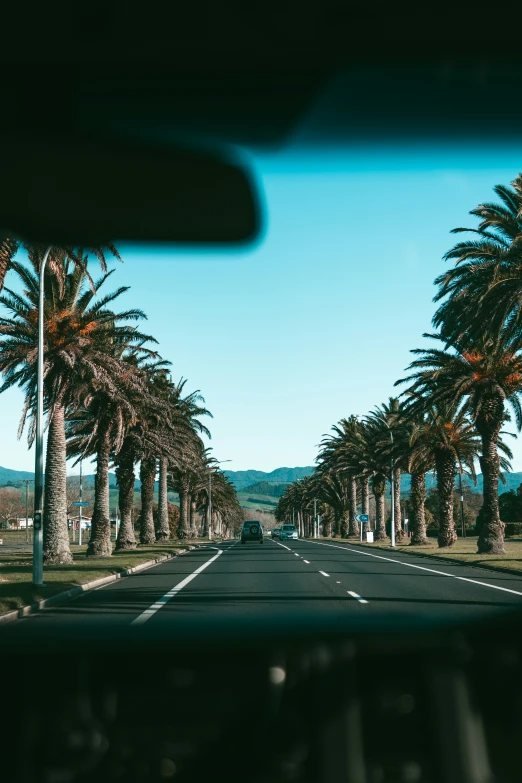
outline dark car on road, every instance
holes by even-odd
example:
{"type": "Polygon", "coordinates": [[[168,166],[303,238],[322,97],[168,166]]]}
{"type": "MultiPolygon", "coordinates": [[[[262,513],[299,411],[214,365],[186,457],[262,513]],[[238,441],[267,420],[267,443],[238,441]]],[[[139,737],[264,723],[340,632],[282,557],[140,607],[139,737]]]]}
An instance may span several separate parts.
{"type": "Polygon", "coordinates": [[[241,543],[243,544],[247,541],[259,541],[259,543],[263,544],[263,531],[261,523],[256,520],[248,520],[244,522],[241,534],[241,543]]]}

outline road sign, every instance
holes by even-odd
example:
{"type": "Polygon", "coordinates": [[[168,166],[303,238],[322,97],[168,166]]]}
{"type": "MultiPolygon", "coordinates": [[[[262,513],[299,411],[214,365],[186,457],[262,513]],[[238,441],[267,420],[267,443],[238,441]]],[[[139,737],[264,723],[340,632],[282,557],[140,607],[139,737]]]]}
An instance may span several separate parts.
{"type": "Polygon", "coordinates": [[[366,523],[364,522],[369,522],[369,515],[365,514],[359,514],[355,515],[355,521],[366,523]]]}
{"type": "Polygon", "coordinates": [[[80,502],[78,501],[72,503],[73,506],[80,507],[88,506],[90,502],[86,501],[80,502]]]}

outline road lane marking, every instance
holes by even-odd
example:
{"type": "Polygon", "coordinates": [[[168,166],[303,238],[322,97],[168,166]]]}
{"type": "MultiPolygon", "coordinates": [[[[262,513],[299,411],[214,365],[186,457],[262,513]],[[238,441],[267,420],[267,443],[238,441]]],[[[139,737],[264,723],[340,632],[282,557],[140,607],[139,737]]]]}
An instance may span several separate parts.
{"type": "MultiPolygon", "coordinates": [[[[217,554],[211,558],[180,582],[135,619],[131,623],[131,625],[140,625],[144,623],[158,611],[179,592],[223,553],[223,550],[219,549],[217,554]]],[[[211,547],[215,549],[217,547],[211,547]]]]}
{"type": "Polygon", "coordinates": [[[361,597],[361,596],[356,593],[352,591],[348,591],[346,592],[358,601],[358,602],[366,604],[369,602],[361,597]]]}
{"type": "Polygon", "coordinates": [[[328,577],[329,577],[329,574],[323,571],[319,571],[323,576],[328,577]]]}
{"type": "Polygon", "coordinates": [[[301,556],[297,553],[293,553],[295,554],[295,556],[299,557],[301,556]]]}
{"type": "MultiPolygon", "coordinates": [[[[469,578],[460,576],[410,563],[391,558],[370,553],[342,546],[316,542],[311,541],[310,543],[323,546],[328,546],[334,548],[338,548],[342,550],[383,560],[432,573],[449,577],[461,581],[463,581],[517,595],[522,597],[522,592],[469,578]]],[[[455,565],[462,565],[460,562],[455,565]]]]}
{"type": "Polygon", "coordinates": [[[310,564],[310,561],[303,559],[303,563],[304,562],[308,564],[310,564]]]}
{"type": "Polygon", "coordinates": [[[280,546],[288,550],[289,551],[293,551],[290,548],[285,545],[284,545],[279,542],[274,542],[276,543],[280,546]]]}

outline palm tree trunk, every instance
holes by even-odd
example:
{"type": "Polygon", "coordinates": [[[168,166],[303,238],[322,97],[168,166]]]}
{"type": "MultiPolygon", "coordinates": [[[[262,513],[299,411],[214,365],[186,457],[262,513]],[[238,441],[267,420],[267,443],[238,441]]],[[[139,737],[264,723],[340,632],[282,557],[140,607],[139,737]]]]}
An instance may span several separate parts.
{"type": "MultiPolygon", "coordinates": [[[[370,507],[369,496],[370,492],[369,485],[369,478],[364,476],[361,480],[361,503],[362,513],[369,516],[370,512],[370,507]]],[[[365,526],[365,530],[371,530],[372,528],[371,521],[369,517],[369,522],[365,526]]]]}
{"type": "Polygon", "coordinates": [[[92,520],[91,535],[87,550],[87,557],[107,557],[112,555],[112,546],[110,536],[109,484],[109,464],[111,447],[110,432],[110,426],[106,426],[99,439],[97,453],[97,464],[95,480],[95,487],[94,506],[92,520]]]}
{"type": "Polygon", "coordinates": [[[349,508],[345,508],[341,514],[339,534],[341,538],[347,538],[349,534],[350,526],[350,512],[349,508]]]}
{"type": "Polygon", "coordinates": [[[395,532],[396,541],[401,541],[403,537],[401,502],[401,468],[395,468],[394,473],[394,510],[395,532]]]}
{"type": "Polygon", "coordinates": [[[357,482],[354,477],[350,477],[349,482],[349,534],[352,536],[359,537],[359,524],[355,518],[357,513],[357,482]]]}
{"type": "Polygon", "coordinates": [[[376,530],[375,541],[386,540],[385,503],[386,479],[383,474],[376,474],[372,480],[372,487],[375,499],[376,511],[376,530]]]}
{"type": "Polygon", "coordinates": [[[63,406],[57,405],[54,410],[49,426],[46,457],[43,532],[43,556],[45,564],[67,564],[72,563],[73,559],[70,548],[67,518],[66,471],[65,410],[63,406]]]}
{"type": "Polygon", "coordinates": [[[335,508],[333,514],[333,519],[331,535],[332,538],[335,538],[339,536],[340,524],[340,514],[337,508],[335,508]]]}
{"type": "Polygon", "coordinates": [[[504,411],[503,401],[495,399],[483,406],[484,412],[477,420],[477,428],[482,438],[482,454],[479,459],[483,476],[483,524],[479,535],[477,553],[505,554],[504,543],[504,523],[500,520],[498,493],[498,481],[500,472],[498,450],[498,438],[504,411]]]}
{"type": "Polygon", "coordinates": [[[136,549],[136,544],[132,515],[134,502],[134,494],[135,476],[134,472],[135,454],[133,446],[130,439],[126,439],[120,451],[117,456],[116,473],[119,490],[119,499],[120,525],[115,550],[118,551],[136,549]]]}
{"type": "Polygon", "coordinates": [[[178,527],[178,538],[183,539],[188,538],[188,482],[184,479],[182,479],[179,489],[180,517],[178,527]]]}
{"type": "Polygon", "coordinates": [[[197,536],[196,523],[196,502],[193,498],[193,494],[190,497],[190,535],[193,539],[197,536]]]}
{"type": "Polygon", "coordinates": [[[164,541],[170,539],[170,532],[168,512],[168,460],[164,457],[160,457],[159,464],[159,481],[158,504],[158,529],[156,533],[156,541],[164,541]]]}
{"type": "Polygon", "coordinates": [[[413,534],[411,540],[411,545],[427,545],[429,542],[426,533],[425,506],[426,494],[426,481],[424,471],[411,473],[411,488],[410,497],[412,520],[412,528],[413,534]]]}
{"type": "Polygon", "coordinates": [[[456,465],[454,455],[446,451],[438,451],[435,455],[435,460],[437,480],[437,485],[439,497],[439,530],[438,543],[439,547],[449,547],[455,544],[457,537],[454,525],[453,510],[453,503],[454,483],[456,472],[456,465]]]}
{"type": "Polygon", "coordinates": [[[156,541],[153,515],[154,493],[154,489],[156,470],[156,458],[150,458],[141,460],[140,470],[141,492],[141,500],[142,504],[140,534],[140,544],[152,544],[156,541]]]}

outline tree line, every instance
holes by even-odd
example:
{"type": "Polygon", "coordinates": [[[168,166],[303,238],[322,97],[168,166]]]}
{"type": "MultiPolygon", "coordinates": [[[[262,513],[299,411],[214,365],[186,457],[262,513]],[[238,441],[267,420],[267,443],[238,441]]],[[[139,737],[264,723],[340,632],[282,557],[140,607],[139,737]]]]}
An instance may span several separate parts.
{"type": "MultiPolygon", "coordinates": [[[[67,460],[92,459],[96,465],[91,533],[87,557],[110,556],[109,467],[115,467],[119,490],[120,526],[115,550],[133,549],[138,545],[132,513],[137,466],[141,483],[141,509],[138,534],[141,545],[170,539],[168,489],[179,492],[178,538],[207,535],[209,525],[225,534],[240,526],[243,518],[235,490],[202,440],[203,435],[211,436],[204,419],[211,416],[199,391],[186,392],[186,379],[173,380],[168,362],[159,355],[155,338],[141,330],[147,315],[139,308],[115,310],[115,304],[130,287],[122,286],[106,293],[107,282],[115,272],[107,268],[108,259],[122,260],[115,245],[97,248],[53,248],[44,276],[44,408],[47,419],[47,445],[45,459],[45,494],[43,524],[44,563],[61,564],[72,562],[67,523],[67,460]],[[158,511],[154,520],[154,483],[159,469],[158,511]],[[203,516],[203,530],[197,530],[196,511],[203,516]],[[102,268],[99,276],[93,275],[93,267],[102,268]],[[211,493],[212,520],[208,515],[211,493]]],[[[45,248],[6,239],[0,246],[0,302],[4,311],[0,320],[0,370],[4,378],[0,392],[16,386],[23,390],[25,398],[18,436],[26,429],[30,446],[35,434],[39,272],[45,248]],[[17,279],[23,293],[3,286],[6,273],[17,279]],[[25,251],[26,260],[19,260],[19,250],[25,251]]]]}
{"type": "Polygon", "coordinates": [[[351,415],[332,426],[333,433],[323,437],[314,475],[290,485],[277,505],[276,516],[279,521],[297,520],[304,536],[311,532],[314,497],[320,504],[325,521],[323,532],[336,536],[358,535],[357,508],[369,515],[370,488],[375,499],[375,514],[372,523],[377,541],[386,539],[385,494],[388,481],[394,485],[395,538],[402,539],[400,475],[405,471],[412,477],[409,501],[412,544],[426,545],[426,474],[435,472],[438,495],[437,514],[439,547],[452,547],[458,538],[453,509],[456,475],[465,473],[475,482],[477,463],[483,476],[483,503],[478,515],[478,553],[504,553],[505,524],[500,515],[498,481],[510,467],[511,452],[505,441],[505,425],[513,424],[519,432],[522,425],[521,391],[522,386],[522,173],[509,186],[497,185],[494,189],[499,201],[482,203],[469,213],[480,221],[475,228],[456,227],[452,233],[469,235],[446,252],[444,260],[454,262],[452,268],[437,277],[434,301],[439,304],[432,320],[435,331],[423,336],[433,341],[433,347],[412,349],[413,358],[404,375],[395,385],[404,387],[401,393],[362,417],[351,415]]]}

